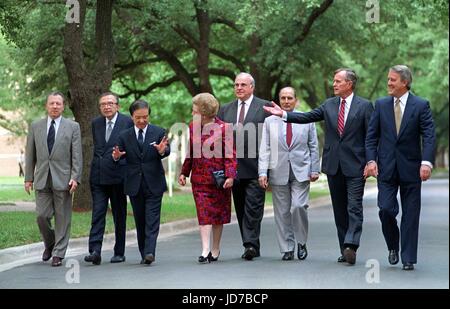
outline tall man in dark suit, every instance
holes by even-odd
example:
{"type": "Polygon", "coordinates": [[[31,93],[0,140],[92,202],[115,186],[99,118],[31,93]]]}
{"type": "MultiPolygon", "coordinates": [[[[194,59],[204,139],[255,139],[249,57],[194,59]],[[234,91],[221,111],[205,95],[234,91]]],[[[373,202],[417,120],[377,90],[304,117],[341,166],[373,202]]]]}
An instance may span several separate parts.
{"type": "Polygon", "coordinates": [[[317,108],[306,113],[285,112],[273,102],[273,107],[265,109],[273,114],[281,117],[288,122],[297,123],[309,123],[324,120],[326,127],[322,161],[322,170],[327,176],[332,202],[335,221],[341,254],[337,262],[347,262],[350,266],[356,263],[356,252],[359,246],[362,231],[363,217],[362,201],[364,192],[365,180],[363,174],[366,162],[365,153],[365,139],[369,121],[373,110],[371,102],[354,94],[357,78],[356,74],[352,69],[342,68],[335,71],[333,85],[335,97],[330,98],[317,108]]]}
{"type": "Polygon", "coordinates": [[[37,222],[45,247],[42,257],[42,261],[47,261],[53,256],[51,265],[57,267],[62,265],[62,260],[65,256],[69,241],[70,233],[72,209],[72,195],[75,191],[81,179],[82,169],[82,151],[80,127],[78,123],[61,116],[64,110],[64,95],[59,92],[53,92],[48,95],[46,103],[47,117],[32,123],[28,132],[25,156],[25,181],[24,186],[25,190],[29,195],[34,186],[36,193],[36,204],[37,222]],[[51,223],[52,216],[56,227],[53,229],[51,223]]]}
{"type": "Polygon", "coordinates": [[[89,255],[84,258],[86,262],[91,262],[96,265],[101,264],[101,251],[105,227],[105,220],[108,207],[108,203],[110,200],[115,228],[115,239],[114,254],[110,261],[113,263],[125,262],[126,213],[127,215],[127,199],[123,189],[123,184],[126,160],[124,159],[120,160],[118,164],[113,161],[112,154],[113,148],[118,142],[118,138],[121,132],[133,126],[133,122],[130,117],[119,113],[119,104],[118,97],[109,91],[100,95],[99,100],[100,116],[93,119],[91,124],[94,147],[90,175],[90,185],[93,203],[92,212],[92,220],[89,238],[89,255]]]}
{"type": "Polygon", "coordinates": [[[378,99],[375,103],[375,111],[370,121],[366,141],[366,157],[368,161],[365,176],[378,176],[378,199],[379,215],[385,240],[389,251],[388,260],[390,264],[397,264],[399,260],[398,251],[401,246],[401,258],[404,270],[413,270],[417,260],[418,233],[421,202],[421,181],[425,181],[430,178],[435,156],[435,130],[430,107],[428,101],[410,93],[412,78],[411,70],[405,65],[397,65],[389,69],[388,78],[388,97],[378,99]],[[401,225],[399,230],[396,219],[399,209],[397,194],[399,187],[402,210],[401,225]]]}
{"type": "Polygon", "coordinates": [[[151,264],[155,259],[156,243],[160,225],[160,217],[161,205],[163,194],[167,189],[164,170],[161,160],[170,154],[170,150],[167,137],[165,135],[165,130],[159,127],[149,124],[150,108],[147,102],[142,100],[138,100],[130,105],[130,113],[134,123],[133,127],[122,132],[119,137],[118,145],[114,147],[112,155],[117,164],[120,164],[120,157],[126,155],[126,169],[124,189],[126,194],[130,196],[132,206],[136,225],[138,245],[142,259],[141,264],[151,264]]]}
{"type": "Polygon", "coordinates": [[[235,208],[243,244],[245,248],[242,258],[249,260],[260,256],[260,229],[264,211],[265,193],[264,189],[259,186],[258,177],[258,155],[259,143],[261,139],[262,126],[266,117],[269,116],[263,109],[263,105],[269,105],[269,102],[263,100],[253,95],[255,84],[253,77],[247,73],[241,73],[236,76],[234,88],[237,100],[225,105],[219,110],[218,117],[223,121],[234,125],[237,158],[238,162],[237,178],[232,189],[235,208]]]}

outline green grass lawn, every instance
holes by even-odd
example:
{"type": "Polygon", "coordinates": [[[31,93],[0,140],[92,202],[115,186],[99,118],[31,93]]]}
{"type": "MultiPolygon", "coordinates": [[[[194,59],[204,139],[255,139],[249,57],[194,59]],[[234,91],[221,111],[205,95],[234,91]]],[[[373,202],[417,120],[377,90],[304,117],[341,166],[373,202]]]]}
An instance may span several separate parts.
{"type": "Polygon", "coordinates": [[[25,192],[24,187],[24,177],[12,177],[0,176],[0,206],[3,205],[8,204],[8,202],[27,201],[34,201],[34,194],[29,195],[25,192]]]}
{"type": "MultiPolygon", "coordinates": [[[[39,231],[36,222],[36,216],[34,212],[0,212],[0,249],[33,243],[41,241],[39,231]]],[[[191,193],[175,192],[171,199],[166,193],[163,198],[161,213],[161,223],[165,223],[182,219],[192,218],[196,218],[196,210],[194,200],[191,193]]],[[[27,197],[29,202],[34,200],[34,194],[29,195],[15,193],[22,189],[23,178],[15,177],[0,177],[0,205],[5,203],[23,200],[22,196],[27,197]]],[[[72,217],[71,238],[88,236],[91,224],[91,211],[86,212],[73,212],[72,217]]],[[[320,186],[312,186],[310,198],[314,198],[328,194],[328,189],[320,186]]],[[[135,228],[131,205],[129,203],[128,208],[127,229],[130,230],[135,228]]],[[[106,233],[113,233],[114,227],[111,213],[108,211],[106,227],[106,233]]],[[[272,205],[272,192],[266,192],[266,205],[272,205]]]]}

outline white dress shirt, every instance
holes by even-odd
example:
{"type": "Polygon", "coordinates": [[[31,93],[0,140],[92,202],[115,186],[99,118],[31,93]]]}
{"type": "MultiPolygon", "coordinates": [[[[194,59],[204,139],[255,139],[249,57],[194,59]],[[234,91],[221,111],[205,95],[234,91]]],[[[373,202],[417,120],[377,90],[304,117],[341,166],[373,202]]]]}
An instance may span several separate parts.
{"type": "MultiPolygon", "coordinates": [[[[62,117],[62,116],[57,117],[59,118],[54,119],[55,123],[55,140],[57,135],[57,134],[60,124],[62,117]]],[[[48,116],[47,119],[47,134],[48,136],[49,127],[50,129],[51,121],[53,120],[52,118],[48,116]]]]}
{"type": "MultiPolygon", "coordinates": [[[[244,121],[250,106],[253,99],[253,95],[251,95],[247,100],[246,98],[245,103],[244,108],[245,106],[244,121]]],[[[237,113],[236,124],[239,124],[239,118],[241,107],[241,105],[242,101],[238,99],[238,104],[237,113]]]]}

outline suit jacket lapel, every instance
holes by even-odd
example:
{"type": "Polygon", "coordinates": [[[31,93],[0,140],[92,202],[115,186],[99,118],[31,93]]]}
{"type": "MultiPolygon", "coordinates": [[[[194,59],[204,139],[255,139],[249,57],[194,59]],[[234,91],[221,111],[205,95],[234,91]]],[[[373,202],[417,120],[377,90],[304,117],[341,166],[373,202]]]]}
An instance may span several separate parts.
{"type": "Polygon", "coordinates": [[[144,140],[143,147],[143,155],[145,155],[148,151],[149,147],[154,147],[149,145],[150,143],[152,132],[150,128],[150,125],[148,125],[147,128],[144,140]]]}
{"type": "MultiPolygon", "coordinates": [[[[399,138],[405,130],[405,128],[408,124],[408,120],[413,114],[415,107],[415,102],[413,98],[413,95],[410,93],[407,101],[402,119],[399,133],[397,138],[399,138]]],[[[394,120],[394,125],[395,123],[395,118],[394,120]]]]}
{"type": "Polygon", "coordinates": [[[232,103],[231,104],[230,109],[229,107],[228,113],[230,113],[230,115],[229,117],[225,116],[226,117],[229,119],[231,119],[231,121],[233,124],[237,123],[237,114],[238,106],[238,102],[237,100],[232,103]]]}
{"type": "Polygon", "coordinates": [[[106,118],[104,117],[102,117],[101,122],[99,126],[99,130],[98,133],[100,136],[101,146],[102,144],[104,152],[106,151],[106,144],[107,144],[105,139],[106,135],[106,118]]]}
{"type": "Polygon", "coordinates": [[[359,107],[359,101],[358,97],[354,95],[353,100],[351,103],[349,112],[347,116],[347,119],[345,123],[343,135],[344,134],[345,136],[346,132],[350,126],[352,121],[355,117],[356,114],[359,107]]]}
{"type": "Polygon", "coordinates": [[[116,146],[111,144],[114,139],[112,137],[116,135],[117,134],[118,135],[121,129],[121,115],[119,112],[118,115],[109,139],[107,143],[105,139],[106,135],[106,118],[103,118],[103,124],[102,124],[100,132],[104,138],[103,139],[107,147],[104,148],[105,152],[106,150],[106,149],[112,146],[116,146]]]}
{"type": "MultiPolygon", "coordinates": [[[[335,97],[335,101],[332,107],[332,113],[330,118],[332,121],[332,129],[337,133],[335,134],[339,135],[339,133],[337,129],[338,118],[340,102],[340,98],[339,97],[335,97]]],[[[344,129],[345,131],[345,128],[344,129]]]]}
{"type": "Polygon", "coordinates": [[[60,124],[55,137],[55,141],[53,146],[52,151],[50,155],[54,153],[56,148],[59,146],[60,142],[65,134],[66,128],[66,122],[64,118],[61,118],[60,124]]]}
{"type": "Polygon", "coordinates": [[[248,110],[246,115],[244,119],[244,126],[247,122],[251,122],[251,121],[257,113],[258,107],[256,102],[255,101],[255,97],[253,97],[253,99],[248,110]]]}
{"type": "Polygon", "coordinates": [[[387,118],[388,116],[387,121],[388,125],[391,127],[390,129],[395,137],[397,135],[395,123],[394,106],[394,97],[391,97],[391,98],[386,106],[387,118]]]}

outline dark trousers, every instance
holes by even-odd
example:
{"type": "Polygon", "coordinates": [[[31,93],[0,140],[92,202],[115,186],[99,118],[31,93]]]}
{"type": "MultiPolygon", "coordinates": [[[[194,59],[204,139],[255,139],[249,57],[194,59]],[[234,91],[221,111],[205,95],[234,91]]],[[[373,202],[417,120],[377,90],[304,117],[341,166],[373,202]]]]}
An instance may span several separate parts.
{"type": "Polygon", "coordinates": [[[109,200],[111,203],[111,207],[115,229],[115,238],[114,255],[124,255],[125,249],[126,227],[127,204],[127,200],[123,190],[123,184],[103,185],[91,184],[91,191],[93,203],[92,216],[92,221],[89,239],[89,251],[91,254],[94,250],[100,254],[101,250],[105,228],[107,209],[109,200]]]}
{"type": "Polygon", "coordinates": [[[362,203],[364,191],[365,181],[363,176],[359,177],[348,177],[343,174],[341,168],[339,167],[336,175],[327,175],[328,182],[332,203],[341,254],[346,246],[357,250],[359,246],[363,222],[363,208],[362,203]]]}
{"type": "Polygon", "coordinates": [[[401,257],[402,263],[417,263],[418,234],[419,226],[419,221],[421,205],[421,182],[403,182],[399,180],[398,173],[394,173],[394,177],[389,181],[378,181],[378,199],[379,215],[382,226],[382,230],[387,246],[389,250],[399,250],[399,243],[401,237],[401,257]],[[399,212],[399,206],[397,198],[397,194],[400,187],[400,195],[402,210],[401,222],[399,231],[396,217],[399,212]]]}
{"type": "Polygon", "coordinates": [[[235,181],[232,189],[234,205],[235,205],[236,214],[244,247],[254,247],[258,253],[260,249],[260,239],[259,241],[261,223],[264,212],[265,190],[260,187],[257,179],[241,179],[235,181]]]}
{"type": "Polygon", "coordinates": [[[159,233],[161,205],[163,195],[154,195],[149,189],[143,177],[142,178],[138,195],[130,197],[135,220],[138,244],[139,249],[142,259],[148,254],[152,254],[155,256],[157,238],[159,233]]]}

